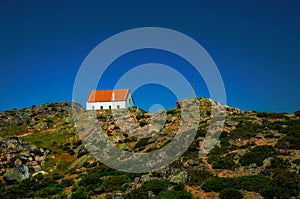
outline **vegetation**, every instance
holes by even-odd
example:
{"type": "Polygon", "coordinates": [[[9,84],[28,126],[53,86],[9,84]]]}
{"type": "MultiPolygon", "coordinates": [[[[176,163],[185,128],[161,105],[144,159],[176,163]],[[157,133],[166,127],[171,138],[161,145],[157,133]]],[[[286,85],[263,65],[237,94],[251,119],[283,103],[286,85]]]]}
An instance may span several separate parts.
{"type": "Polygon", "coordinates": [[[181,191],[170,190],[168,191],[163,191],[158,194],[158,199],[192,199],[193,197],[193,195],[189,192],[185,190],[181,191]]]}
{"type": "Polygon", "coordinates": [[[143,186],[139,188],[134,190],[125,196],[125,199],[128,198],[128,199],[135,198],[148,198],[148,191],[150,191],[157,195],[161,192],[163,191],[167,191],[168,184],[170,184],[167,181],[163,180],[152,180],[147,182],[143,185],[143,186]]]}
{"type": "Polygon", "coordinates": [[[261,126],[258,124],[254,123],[250,121],[245,120],[241,120],[236,127],[230,134],[230,138],[234,139],[237,138],[242,138],[249,139],[255,136],[261,130],[261,126]]]}
{"type": "Polygon", "coordinates": [[[216,159],[216,160],[212,162],[212,167],[215,169],[229,169],[231,170],[236,168],[237,166],[234,161],[234,156],[237,154],[233,153],[225,156],[221,156],[217,158],[216,159]]]}
{"type": "MultiPolygon", "coordinates": [[[[25,109],[0,112],[0,169],[4,184],[0,181],[0,198],[70,198],[74,199],[107,197],[114,198],[151,198],[166,199],[170,198],[187,199],[194,198],[195,190],[204,190],[203,197],[209,197],[211,193],[204,192],[218,192],[221,199],[229,198],[234,199],[243,198],[247,191],[258,193],[266,199],[300,197],[300,162],[299,158],[300,128],[300,112],[296,110],[295,114],[243,111],[229,107],[227,107],[225,126],[214,148],[204,158],[198,155],[202,153],[203,141],[206,136],[215,137],[214,131],[207,132],[211,119],[217,121],[221,118],[217,115],[212,119],[211,100],[204,98],[199,98],[199,108],[201,115],[196,135],[192,143],[182,156],[169,165],[157,171],[138,174],[123,172],[110,168],[91,156],[78,136],[73,120],[70,114],[70,104],[65,102],[35,106],[25,109]],[[2,176],[19,164],[25,164],[29,169],[29,179],[10,182],[6,182],[2,176]],[[9,138],[12,143],[7,143],[9,138]]],[[[162,129],[152,137],[146,138],[139,138],[131,135],[117,126],[110,110],[95,111],[100,125],[108,137],[118,147],[132,153],[138,152],[145,153],[162,148],[172,140],[181,126],[182,122],[180,106],[166,111],[166,121],[162,129]]],[[[150,119],[162,120],[153,113],[148,113],[140,108],[132,107],[130,112],[134,125],[127,128],[142,127],[149,124],[150,119]]],[[[189,133],[189,129],[185,129],[183,133],[189,133]]]]}
{"type": "MultiPolygon", "coordinates": [[[[299,129],[296,131],[292,131],[287,133],[286,136],[285,136],[278,140],[278,141],[275,146],[276,148],[283,149],[295,149],[299,150],[300,148],[300,144],[299,146],[300,140],[300,131],[299,129]]],[[[300,125],[299,126],[300,128],[300,125]]]]}
{"type": "Polygon", "coordinates": [[[219,196],[220,198],[221,199],[242,199],[243,197],[243,196],[242,192],[236,189],[232,188],[227,188],[221,191],[219,196]]]}
{"type": "Polygon", "coordinates": [[[189,170],[188,173],[188,184],[192,186],[195,185],[200,185],[204,183],[206,181],[211,177],[212,177],[212,174],[209,172],[205,170],[197,169],[195,170],[189,170]]]}
{"type": "Polygon", "coordinates": [[[299,196],[300,188],[300,177],[295,172],[291,172],[286,170],[281,169],[276,171],[272,177],[272,180],[269,186],[265,187],[261,192],[261,193],[266,199],[281,198],[279,199],[287,198],[299,196]]]}
{"type": "Polygon", "coordinates": [[[261,175],[254,175],[252,176],[245,176],[230,178],[226,178],[214,177],[202,185],[202,189],[206,191],[212,191],[219,192],[225,189],[229,188],[233,188],[239,190],[244,190],[258,192],[260,193],[264,187],[269,186],[269,185],[271,181],[268,177],[261,175]]]}
{"type": "Polygon", "coordinates": [[[239,160],[240,164],[244,166],[254,163],[258,166],[260,166],[263,164],[263,160],[269,157],[273,157],[277,155],[276,151],[273,147],[264,145],[265,146],[258,146],[254,148],[249,152],[247,153],[239,160]]]}

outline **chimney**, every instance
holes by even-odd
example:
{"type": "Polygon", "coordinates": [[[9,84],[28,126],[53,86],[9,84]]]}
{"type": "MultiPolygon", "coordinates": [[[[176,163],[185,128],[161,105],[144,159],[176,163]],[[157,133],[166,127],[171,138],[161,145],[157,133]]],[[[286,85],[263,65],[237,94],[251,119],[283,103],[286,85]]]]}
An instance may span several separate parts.
{"type": "Polygon", "coordinates": [[[115,101],[115,94],[116,93],[112,92],[112,101],[115,101]]]}

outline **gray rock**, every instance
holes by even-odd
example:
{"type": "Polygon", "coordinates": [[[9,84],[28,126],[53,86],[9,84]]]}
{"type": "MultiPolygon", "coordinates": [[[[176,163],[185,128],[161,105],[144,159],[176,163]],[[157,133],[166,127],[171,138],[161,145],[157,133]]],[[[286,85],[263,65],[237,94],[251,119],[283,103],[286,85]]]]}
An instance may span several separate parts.
{"type": "Polygon", "coordinates": [[[34,129],[44,129],[48,128],[48,124],[46,122],[43,122],[39,123],[33,126],[34,129]]]}
{"type": "Polygon", "coordinates": [[[272,163],[271,163],[274,158],[273,157],[269,157],[264,160],[263,161],[263,168],[267,168],[271,166],[272,163]]]}
{"type": "Polygon", "coordinates": [[[17,158],[14,163],[15,163],[16,166],[19,165],[23,164],[22,163],[22,161],[18,158],[17,158]]]}
{"type": "Polygon", "coordinates": [[[35,165],[37,166],[32,166],[32,169],[36,172],[41,171],[41,166],[39,165],[35,165]]]}
{"type": "Polygon", "coordinates": [[[183,171],[179,173],[179,174],[172,177],[171,176],[170,182],[176,184],[184,184],[187,180],[187,172],[183,171]]]}
{"type": "Polygon", "coordinates": [[[24,180],[29,179],[29,171],[27,166],[23,164],[21,164],[10,170],[3,175],[3,179],[4,181],[9,183],[20,182],[24,180]]]}
{"type": "Polygon", "coordinates": [[[145,176],[144,174],[141,178],[142,182],[146,182],[150,180],[151,180],[151,174],[146,174],[145,176]]]}
{"type": "Polygon", "coordinates": [[[254,168],[258,168],[257,167],[256,163],[253,163],[249,165],[249,168],[256,169],[254,168]]]}

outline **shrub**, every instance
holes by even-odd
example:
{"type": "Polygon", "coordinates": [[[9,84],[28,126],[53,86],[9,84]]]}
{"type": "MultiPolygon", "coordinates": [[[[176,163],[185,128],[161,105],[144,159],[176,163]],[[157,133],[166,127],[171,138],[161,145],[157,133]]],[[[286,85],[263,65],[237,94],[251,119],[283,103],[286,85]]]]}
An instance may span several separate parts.
{"type": "Polygon", "coordinates": [[[258,146],[254,148],[249,152],[245,154],[245,155],[240,158],[239,162],[244,166],[254,163],[256,163],[257,166],[262,166],[263,162],[263,160],[269,157],[274,157],[276,154],[276,152],[274,148],[273,147],[264,145],[265,146],[258,146]]]}
{"type": "Polygon", "coordinates": [[[277,168],[281,169],[286,168],[289,166],[289,161],[281,158],[276,157],[272,160],[271,161],[271,166],[268,168],[273,169],[277,168]]]}
{"type": "Polygon", "coordinates": [[[148,142],[150,138],[142,138],[135,144],[134,149],[137,149],[145,146],[148,145],[148,142]]]}
{"type": "Polygon", "coordinates": [[[218,147],[220,146],[215,146],[209,153],[208,163],[212,163],[212,162],[217,160],[220,156],[226,154],[229,150],[229,148],[227,147],[222,147],[224,146],[218,147]]]}
{"type": "Polygon", "coordinates": [[[142,127],[148,124],[146,120],[141,120],[139,123],[140,127],[142,127]]]}
{"type": "Polygon", "coordinates": [[[103,180],[102,181],[101,176],[100,174],[102,173],[98,173],[90,172],[86,175],[82,175],[80,176],[81,180],[78,183],[79,186],[84,188],[84,190],[93,190],[93,189],[98,187],[102,184],[103,180]]]}
{"type": "Polygon", "coordinates": [[[262,197],[263,195],[266,199],[281,198],[289,198],[293,196],[298,196],[300,192],[300,177],[296,173],[280,169],[282,170],[276,170],[276,172],[273,176],[273,179],[269,186],[265,187],[265,188],[262,192],[262,197]]]}
{"type": "Polygon", "coordinates": [[[297,111],[293,113],[295,114],[295,115],[299,117],[300,117],[300,110],[297,111]]]}
{"type": "Polygon", "coordinates": [[[229,154],[224,157],[220,157],[216,159],[216,160],[212,162],[212,167],[215,169],[232,169],[236,168],[237,165],[233,162],[234,156],[236,154],[229,154]]]}
{"type": "Polygon", "coordinates": [[[225,189],[221,191],[219,196],[220,198],[221,199],[241,199],[243,198],[243,194],[239,190],[231,188],[226,188],[228,189],[225,189]]]}
{"type": "Polygon", "coordinates": [[[222,190],[230,187],[232,182],[233,182],[233,179],[229,178],[223,178],[215,177],[213,178],[212,178],[208,181],[203,184],[201,188],[205,191],[211,192],[212,191],[218,192],[222,191],[222,190]]]}
{"type": "Polygon", "coordinates": [[[178,198],[178,191],[172,190],[168,191],[163,191],[159,193],[157,199],[174,199],[178,198]]]}
{"type": "Polygon", "coordinates": [[[137,189],[135,189],[127,194],[128,195],[125,195],[124,199],[146,199],[150,198],[148,196],[148,192],[143,189],[139,188],[137,189]]]}
{"type": "Polygon", "coordinates": [[[212,175],[209,171],[198,169],[194,170],[189,170],[187,171],[188,175],[188,184],[193,186],[194,185],[200,185],[204,182],[208,180],[208,179],[212,177],[212,175]]]}
{"type": "Polygon", "coordinates": [[[158,195],[158,193],[164,190],[166,190],[167,187],[169,183],[168,182],[164,180],[160,180],[154,179],[155,180],[151,180],[147,182],[143,185],[143,188],[148,191],[152,191],[155,195],[158,195]]]}
{"type": "Polygon", "coordinates": [[[122,185],[126,184],[125,183],[130,181],[129,177],[124,175],[116,176],[111,176],[105,179],[102,185],[104,192],[112,192],[110,191],[118,190],[125,191],[124,187],[122,185]]]}
{"type": "Polygon", "coordinates": [[[232,188],[240,190],[242,189],[250,191],[259,192],[265,187],[269,185],[270,184],[270,180],[269,178],[262,175],[254,175],[252,176],[246,176],[230,178],[225,178],[215,177],[204,183],[201,188],[206,191],[212,191],[219,192],[223,190],[228,188],[232,188]]]}
{"type": "Polygon", "coordinates": [[[236,129],[232,130],[230,134],[230,137],[233,138],[241,138],[250,139],[250,138],[255,136],[260,130],[261,129],[261,125],[254,123],[250,121],[240,121],[238,125],[237,124],[236,129]]]}
{"type": "Polygon", "coordinates": [[[54,173],[52,177],[53,180],[58,180],[64,177],[62,176],[64,175],[57,174],[59,173],[54,173]]]}
{"type": "Polygon", "coordinates": [[[84,150],[85,151],[80,151],[77,156],[77,158],[79,158],[83,156],[84,155],[89,154],[89,152],[84,150]]]}
{"type": "Polygon", "coordinates": [[[72,186],[74,183],[74,179],[70,178],[71,179],[63,179],[61,184],[63,188],[64,186],[64,188],[67,187],[72,186]]]}
{"type": "Polygon", "coordinates": [[[257,117],[261,118],[266,117],[267,117],[271,114],[264,112],[258,112],[257,115],[257,117]]]}
{"type": "Polygon", "coordinates": [[[74,193],[72,193],[71,199],[85,199],[90,198],[81,190],[78,191],[74,193]]]}
{"type": "Polygon", "coordinates": [[[296,138],[297,137],[299,137],[300,121],[300,120],[298,120],[288,119],[286,122],[287,127],[282,129],[281,132],[286,134],[290,133],[294,134],[292,133],[298,132],[298,136],[296,134],[296,138]]]}
{"type": "Polygon", "coordinates": [[[299,146],[300,140],[300,132],[294,131],[290,132],[288,132],[286,136],[279,139],[276,144],[275,146],[276,148],[285,149],[295,149],[299,150],[300,148],[300,144],[299,146]]]}
{"type": "Polygon", "coordinates": [[[169,183],[168,182],[164,180],[159,180],[155,179],[147,182],[139,188],[134,190],[127,194],[124,198],[127,199],[133,199],[137,198],[142,199],[148,199],[148,191],[152,191],[155,195],[158,195],[160,192],[165,191],[166,191],[167,188],[169,183]]]}
{"type": "Polygon", "coordinates": [[[43,189],[38,192],[37,196],[44,198],[49,197],[51,195],[56,195],[62,191],[62,187],[58,184],[53,184],[43,189]]]}
{"type": "Polygon", "coordinates": [[[193,195],[189,192],[185,190],[181,191],[170,190],[168,191],[163,191],[159,193],[157,198],[160,199],[192,199],[193,197],[193,195]]]}

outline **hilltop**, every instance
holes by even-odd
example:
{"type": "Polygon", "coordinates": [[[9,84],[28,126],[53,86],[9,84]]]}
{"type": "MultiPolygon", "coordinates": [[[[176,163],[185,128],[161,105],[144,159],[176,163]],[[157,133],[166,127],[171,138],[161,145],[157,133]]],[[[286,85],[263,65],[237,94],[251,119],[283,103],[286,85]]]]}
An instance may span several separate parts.
{"type": "MultiPolygon", "coordinates": [[[[80,138],[72,115],[72,104],[67,102],[61,102],[26,108],[0,112],[0,174],[2,182],[0,186],[0,198],[151,198],[268,198],[281,198],[300,197],[300,111],[293,114],[245,111],[223,105],[206,98],[198,98],[197,102],[199,106],[200,114],[196,136],[187,151],[179,158],[168,166],[157,171],[145,173],[128,173],[112,169],[94,158],[84,146],[83,142],[80,138]],[[212,118],[212,104],[224,111],[225,123],[218,140],[214,143],[204,143],[215,147],[205,157],[199,157],[199,153],[203,148],[204,141],[212,118]]],[[[135,153],[140,152],[146,153],[161,149],[173,140],[182,123],[186,123],[190,121],[183,121],[180,105],[170,110],[151,113],[135,107],[130,108],[130,120],[134,123],[120,127],[116,122],[111,110],[95,111],[97,121],[110,141],[123,150],[135,153]],[[154,128],[151,137],[139,138],[128,133],[136,125],[145,128],[153,120],[159,120],[160,116],[166,114],[163,128],[154,128]]]]}

